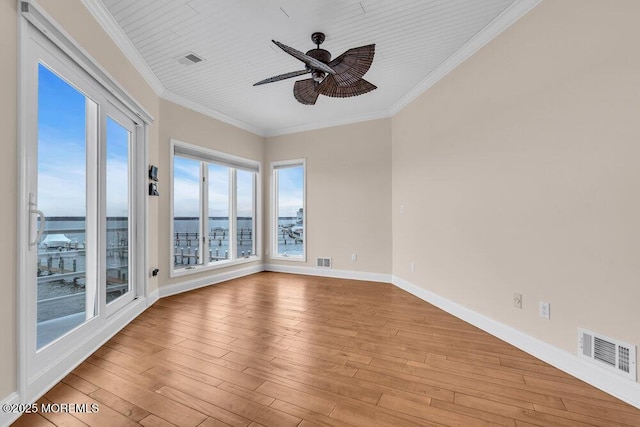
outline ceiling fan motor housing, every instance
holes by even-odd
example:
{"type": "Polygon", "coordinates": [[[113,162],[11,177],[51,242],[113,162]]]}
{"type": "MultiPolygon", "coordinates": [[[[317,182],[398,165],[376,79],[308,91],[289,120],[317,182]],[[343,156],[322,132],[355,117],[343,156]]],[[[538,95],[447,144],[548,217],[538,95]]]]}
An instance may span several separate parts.
{"type": "Polygon", "coordinates": [[[316,48],[317,49],[312,49],[307,52],[306,55],[310,56],[315,59],[316,59],[326,64],[330,62],[331,58],[331,54],[327,50],[316,48]]]}

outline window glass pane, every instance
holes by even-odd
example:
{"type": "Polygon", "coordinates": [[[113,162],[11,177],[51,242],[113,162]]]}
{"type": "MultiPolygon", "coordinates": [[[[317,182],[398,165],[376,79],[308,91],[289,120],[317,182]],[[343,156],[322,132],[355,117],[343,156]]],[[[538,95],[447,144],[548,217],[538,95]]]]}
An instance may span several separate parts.
{"type": "Polygon", "coordinates": [[[106,143],[106,302],[109,303],[130,291],[129,254],[129,149],[131,139],[131,135],[129,131],[111,118],[107,116],[106,143]]]}
{"type": "Polygon", "coordinates": [[[238,170],[236,179],[237,191],[236,195],[237,209],[237,258],[246,257],[255,254],[254,243],[254,199],[255,201],[254,191],[255,173],[241,170],[238,170]]]}
{"type": "Polygon", "coordinates": [[[304,167],[301,165],[297,166],[280,168],[276,170],[277,176],[277,214],[278,218],[277,241],[277,255],[300,257],[304,255],[303,215],[304,201],[304,167]]]}
{"type": "Polygon", "coordinates": [[[201,263],[200,250],[200,202],[201,162],[175,156],[174,161],[174,233],[173,237],[174,253],[174,267],[179,268],[201,263]]]}
{"type": "Polygon", "coordinates": [[[216,262],[222,260],[229,259],[230,255],[228,252],[229,248],[230,217],[229,210],[229,191],[230,169],[227,167],[209,163],[208,168],[209,179],[208,186],[208,196],[209,200],[208,215],[209,243],[208,251],[211,262],[216,262]]]}
{"type": "Polygon", "coordinates": [[[86,288],[97,284],[86,284],[86,225],[85,221],[87,209],[86,186],[87,177],[86,160],[87,153],[86,130],[86,110],[93,102],[46,67],[40,64],[38,68],[38,137],[37,196],[38,208],[46,215],[45,230],[37,245],[37,347],[41,347],[64,335],[94,315],[94,301],[87,302],[86,288]]]}

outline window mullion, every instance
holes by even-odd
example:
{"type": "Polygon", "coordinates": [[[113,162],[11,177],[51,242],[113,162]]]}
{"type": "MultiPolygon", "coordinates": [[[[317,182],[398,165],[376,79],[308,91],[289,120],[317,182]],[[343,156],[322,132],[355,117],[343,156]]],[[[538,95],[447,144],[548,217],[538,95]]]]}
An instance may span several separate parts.
{"type": "Polygon", "coordinates": [[[104,252],[100,250],[101,234],[101,228],[103,214],[101,208],[104,204],[101,200],[104,196],[104,169],[100,164],[104,126],[103,119],[97,103],[86,100],[86,186],[86,212],[85,223],[86,233],[84,246],[85,250],[85,299],[86,321],[96,314],[103,314],[103,305],[99,290],[102,286],[102,279],[103,267],[105,259],[104,252]]]}
{"type": "Polygon", "coordinates": [[[237,251],[236,247],[237,237],[237,170],[232,168],[231,167],[230,172],[229,203],[229,216],[230,214],[229,223],[229,259],[233,260],[237,259],[237,251]]]}
{"type": "Polygon", "coordinates": [[[204,265],[208,265],[210,260],[208,254],[208,217],[209,205],[208,188],[209,184],[208,165],[206,162],[201,162],[200,195],[201,193],[200,220],[200,226],[198,242],[199,253],[198,262],[204,265]]]}

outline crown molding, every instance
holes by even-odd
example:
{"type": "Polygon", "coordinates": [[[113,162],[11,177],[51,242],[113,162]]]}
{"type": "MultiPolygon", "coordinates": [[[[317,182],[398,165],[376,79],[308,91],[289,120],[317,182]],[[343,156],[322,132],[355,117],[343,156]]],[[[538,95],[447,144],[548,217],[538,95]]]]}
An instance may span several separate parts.
{"type": "Polygon", "coordinates": [[[411,102],[430,88],[442,79],[470,57],[526,14],[543,0],[516,0],[513,4],[506,9],[460,48],[450,56],[431,73],[390,107],[388,112],[390,116],[395,115],[411,102]]]}
{"type": "Polygon", "coordinates": [[[240,120],[231,117],[225,114],[213,109],[205,107],[200,104],[190,100],[169,90],[165,90],[161,95],[161,98],[210,117],[223,122],[257,135],[263,137],[267,136],[265,130],[240,120]]]}
{"type": "Polygon", "coordinates": [[[146,62],[104,5],[101,0],[82,0],[83,4],[104,30],[137,70],[159,97],[165,90],[164,86],[146,62]]]}

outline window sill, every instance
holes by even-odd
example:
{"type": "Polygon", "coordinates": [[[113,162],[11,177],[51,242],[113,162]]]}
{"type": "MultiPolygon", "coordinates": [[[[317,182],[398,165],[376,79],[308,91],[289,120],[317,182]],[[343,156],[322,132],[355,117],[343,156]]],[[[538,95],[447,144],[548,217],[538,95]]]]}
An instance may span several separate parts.
{"type": "Polygon", "coordinates": [[[273,256],[272,255],[271,260],[284,261],[305,262],[306,262],[306,256],[284,256],[280,255],[278,256],[273,256]]]}
{"type": "Polygon", "coordinates": [[[170,278],[179,277],[195,274],[218,269],[260,261],[263,259],[259,256],[250,256],[252,257],[238,259],[229,261],[219,261],[215,263],[204,266],[199,265],[185,268],[176,269],[172,269],[169,276],[170,278]]]}

